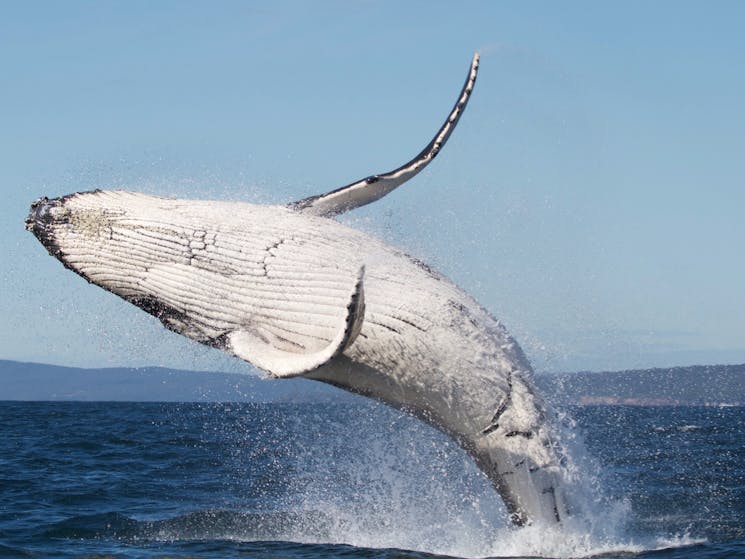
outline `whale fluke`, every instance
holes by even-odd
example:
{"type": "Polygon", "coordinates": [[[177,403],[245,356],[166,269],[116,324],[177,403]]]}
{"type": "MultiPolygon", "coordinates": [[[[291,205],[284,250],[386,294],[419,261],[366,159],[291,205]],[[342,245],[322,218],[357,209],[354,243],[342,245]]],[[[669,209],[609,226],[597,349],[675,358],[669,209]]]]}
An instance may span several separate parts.
{"type": "MultiPolygon", "coordinates": [[[[260,327],[235,330],[228,334],[226,348],[236,356],[249,362],[276,378],[286,378],[302,375],[315,370],[332,360],[353,344],[363,326],[365,309],[363,284],[364,265],[359,272],[351,294],[347,301],[339,299],[340,306],[346,310],[344,316],[340,317],[338,332],[332,341],[320,350],[312,351],[301,343],[293,339],[292,333],[284,332],[281,336],[270,329],[260,327]]],[[[314,308],[311,305],[307,314],[310,319],[314,308]]],[[[280,309],[274,312],[282,313],[280,309]]]]}
{"type": "Polygon", "coordinates": [[[469,100],[475,84],[479,63],[479,54],[475,53],[466,79],[454,107],[441,127],[426,147],[410,161],[389,172],[372,175],[324,194],[312,196],[289,204],[290,208],[311,215],[331,217],[378,200],[399,186],[412,178],[427,166],[437,155],[452,133],[469,100]]]}

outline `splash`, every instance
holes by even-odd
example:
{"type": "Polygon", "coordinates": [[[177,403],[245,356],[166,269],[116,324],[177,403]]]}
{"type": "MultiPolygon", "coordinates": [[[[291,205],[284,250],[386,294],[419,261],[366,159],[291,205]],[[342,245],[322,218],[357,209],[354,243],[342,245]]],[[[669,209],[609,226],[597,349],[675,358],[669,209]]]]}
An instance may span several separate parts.
{"type": "Polygon", "coordinates": [[[235,461],[256,460],[255,441],[281,441],[282,451],[272,459],[276,468],[293,473],[289,478],[275,473],[258,509],[226,525],[221,537],[246,541],[289,541],[307,544],[345,544],[365,548],[393,548],[463,557],[585,557],[616,553],[633,554],[650,550],[684,546],[699,542],[687,535],[642,539],[631,536],[625,525],[631,512],[629,502],[607,498],[602,492],[603,482],[600,470],[585,450],[575,425],[568,416],[558,418],[558,441],[567,451],[567,486],[574,515],[560,527],[535,525],[518,529],[508,524],[506,511],[488,480],[467,455],[448,437],[415,419],[381,405],[366,403],[359,406],[323,406],[312,413],[285,414],[281,426],[266,417],[262,432],[246,434],[244,452],[236,452],[235,461]]]}

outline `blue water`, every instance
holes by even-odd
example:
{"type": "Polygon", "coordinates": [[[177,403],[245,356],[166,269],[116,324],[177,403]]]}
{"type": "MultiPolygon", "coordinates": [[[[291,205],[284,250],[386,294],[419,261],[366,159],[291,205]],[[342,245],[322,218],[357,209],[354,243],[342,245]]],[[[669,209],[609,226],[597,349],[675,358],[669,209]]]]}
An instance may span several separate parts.
{"type": "Polygon", "coordinates": [[[34,403],[0,402],[0,557],[119,557],[404,558],[446,555],[470,557],[503,556],[703,557],[707,558],[745,556],[745,408],[663,408],[591,407],[570,409],[584,440],[588,459],[583,482],[600,496],[587,524],[558,533],[530,528],[519,530],[506,526],[504,510],[483,476],[450,440],[412,418],[379,405],[362,401],[358,404],[268,404],[34,403]]]}

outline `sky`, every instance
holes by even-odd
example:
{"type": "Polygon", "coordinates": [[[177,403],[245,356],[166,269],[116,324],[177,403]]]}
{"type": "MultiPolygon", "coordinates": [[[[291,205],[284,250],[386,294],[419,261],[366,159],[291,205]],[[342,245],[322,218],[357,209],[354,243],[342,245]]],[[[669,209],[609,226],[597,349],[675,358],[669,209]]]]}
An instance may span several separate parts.
{"type": "Polygon", "coordinates": [[[301,2],[67,2],[4,2],[0,22],[0,301],[0,358],[78,366],[161,366],[244,372],[249,366],[164,330],[157,320],[63,269],[23,227],[32,200],[98,188],[118,188],[179,197],[284,203],[329,190],[405,162],[428,142],[454,103],[475,50],[483,56],[472,101],[442,154],[419,176],[384,199],[341,218],[436,266],[506,324],[539,371],[607,370],[661,366],[745,362],[745,108],[745,4],[738,2],[301,2]]]}

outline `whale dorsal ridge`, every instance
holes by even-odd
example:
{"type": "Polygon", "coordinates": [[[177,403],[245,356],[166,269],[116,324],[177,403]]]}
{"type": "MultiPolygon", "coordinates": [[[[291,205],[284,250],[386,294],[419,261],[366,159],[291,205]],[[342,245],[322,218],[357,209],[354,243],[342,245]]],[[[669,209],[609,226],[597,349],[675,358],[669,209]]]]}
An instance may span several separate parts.
{"type": "Polygon", "coordinates": [[[454,129],[470,98],[476,79],[479,63],[479,54],[475,52],[468,75],[454,107],[441,127],[426,147],[410,161],[395,169],[385,173],[372,175],[327,193],[313,196],[291,203],[288,207],[307,214],[325,217],[331,217],[378,200],[420,172],[437,155],[448,139],[454,129]]]}
{"type": "Polygon", "coordinates": [[[344,350],[353,344],[361,329],[364,321],[365,308],[363,284],[364,280],[364,265],[359,271],[353,288],[348,298],[340,298],[339,305],[344,308],[344,313],[340,317],[335,337],[323,349],[312,351],[306,351],[299,345],[292,346],[292,340],[282,339],[259,327],[249,327],[231,332],[227,336],[230,351],[238,357],[267,372],[273,377],[290,377],[302,375],[318,368],[340,355],[344,350]],[[293,348],[288,350],[288,345],[293,348]]]}

